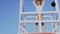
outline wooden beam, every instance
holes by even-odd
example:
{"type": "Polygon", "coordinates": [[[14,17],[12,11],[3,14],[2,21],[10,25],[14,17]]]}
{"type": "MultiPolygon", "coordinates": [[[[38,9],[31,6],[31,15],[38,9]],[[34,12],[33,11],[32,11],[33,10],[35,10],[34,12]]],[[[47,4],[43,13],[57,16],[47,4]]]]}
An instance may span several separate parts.
{"type": "Polygon", "coordinates": [[[36,20],[23,20],[21,21],[20,19],[20,22],[25,23],[29,23],[34,22],[32,23],[37,22],[44,22],[51,23],[49,22],[54,23],[60,22],[59,20],[40,20],[42,21],[36,20]]]}
{"type": "Polygon", "coordinates": [[[45,12],[22,12],[22,14],[53,14],[58,12],[55,11],[47,11],[49,12],[43,11],[45,12]]]}
{"type": "Polygon", "coordinates": [[[29,33],[25,33],[28,34],[57,34],[54,32],[31,32],[29,33]]]}

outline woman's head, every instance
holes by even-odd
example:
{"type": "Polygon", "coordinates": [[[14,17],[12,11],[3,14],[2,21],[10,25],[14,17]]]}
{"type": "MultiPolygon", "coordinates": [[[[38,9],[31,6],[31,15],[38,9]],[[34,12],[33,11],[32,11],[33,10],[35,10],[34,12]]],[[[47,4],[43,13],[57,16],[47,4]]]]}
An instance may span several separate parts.
{"type": "Polygon", "coordinates": [[[36,4],[39,5],[41,5],[43,0],[36,0],[36,4]]]}

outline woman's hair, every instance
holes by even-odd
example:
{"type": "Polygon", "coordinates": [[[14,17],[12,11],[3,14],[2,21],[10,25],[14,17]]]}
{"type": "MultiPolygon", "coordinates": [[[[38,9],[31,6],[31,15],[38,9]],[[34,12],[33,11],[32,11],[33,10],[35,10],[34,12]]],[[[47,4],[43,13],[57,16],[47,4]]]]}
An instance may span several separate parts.
{"type": "Polygon", "coordinates": [[[37,0],[36,1],[36,5],[38,1],[40,2],[40,6],[41,5],[43,0],[37,0]]]}

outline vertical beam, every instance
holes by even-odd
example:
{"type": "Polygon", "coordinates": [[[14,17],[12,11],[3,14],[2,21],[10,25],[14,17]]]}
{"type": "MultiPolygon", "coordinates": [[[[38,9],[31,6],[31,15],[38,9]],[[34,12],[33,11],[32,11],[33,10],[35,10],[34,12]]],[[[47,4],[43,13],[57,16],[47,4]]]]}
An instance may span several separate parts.
{"type": "Polygon", "coordinates": [[[59,5],[58,0],[55,0],[56,4],[56,10],[58,14],[58,19],[60,19],[59,10],[59,5]]]}
{"type": "MultiPolygon", "coordinates": [[[[55,8],[56,8],[57,14],[58,17],[57,18],[59,19],[59,4],[58,4],[58,0],[55,0],[56,6],[55,8]]],[[[55,29],[54,29],[56,27],[52,28],[53,31],[55,31],[55,29]]],[[[53,25],[54,23],[52,23],[52,27],[53,27],[53,25]]],[[[57,24],[55,23],[55,27],[57,24]]],[[[56,28],[57,28],[57,27],[56,28]]]]}
{"type": "Polygon", "coordinates": [[[20,15],[23,10],[23,0],[20,0],[20,15]]]}
{"type": "Polygon", "coordinates": [[[58,17],[57,17],[59,20],[59,5],[58,0],[55,0],[56,4],[56,10],[58,14],[57,13],[58,17]]]}
{"type": "MultiPolygon", "coordinates": [[[[58,20],[60,18],[59,11],[59,5],[58,0],[55,0],[56,4],[56,9],[58,17],[57,16],[58,20]]],[[[56,25],[58,24],[56,22],[55,26],[57,27],[54,28],[58,28],[56,25]]],[[[57,29],[55,29],[55,30],[56,30],[57,29]]]]}
{"type": "Polygon", "coordinates": [[[55,24],[54,26],[55,23],[51,23],[52,25],[52,32],[55,32],[55,27],[54,29],[55,24]]]}
{"type": "Polygon", "coordinates": [[[59,7],[58,0],[55,0],[56,4],[56,10],[59,14],[59,7]]]}
{"type": "Polygon", "coordinates": [[[20,22],[18,25],[18,34],[20,34],[20,22]]]}
{"type": "Polygon", "coordinates": [[[21,19],[22,15],[21,17],[22,14],[21,14],[23,10],[22,7],[23,9],[23,0],[20,0],[20,10],[19,15],[20,13],[19,18],[19,26],[21,23],[20,24],[21,19]]]}
{"type": "Polygon", "coordinates": [[[18,34],[20,34],[20,26],[21,16],[23,5],[23,0],[20,0],[20,6],[19,17],[19,22],[18,26],[19,24],[18,30],[18,34]]]}

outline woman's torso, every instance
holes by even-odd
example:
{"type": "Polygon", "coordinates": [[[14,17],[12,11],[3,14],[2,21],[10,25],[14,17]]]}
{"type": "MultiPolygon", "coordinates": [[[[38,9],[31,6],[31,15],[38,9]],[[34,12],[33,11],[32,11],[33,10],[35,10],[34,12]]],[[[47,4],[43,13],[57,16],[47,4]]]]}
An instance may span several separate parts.
{"type": "Polygon", "coordinates": [[[34,2],[36,9],[37,12],[42,12],[44,4],[44,0],[42,3],[42,4],[37,6],[35,2],[34,2]]]}
{"type": "Polygon", "coordinates": [[[41,6],[37,6],[36,9],[37,12],[41,12],[42,11],[42,7],[41,6]]]}

